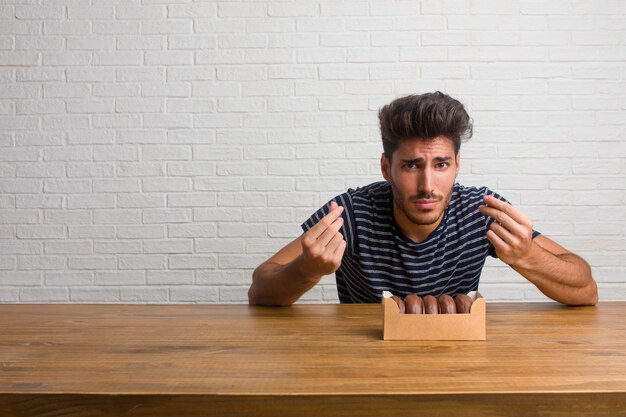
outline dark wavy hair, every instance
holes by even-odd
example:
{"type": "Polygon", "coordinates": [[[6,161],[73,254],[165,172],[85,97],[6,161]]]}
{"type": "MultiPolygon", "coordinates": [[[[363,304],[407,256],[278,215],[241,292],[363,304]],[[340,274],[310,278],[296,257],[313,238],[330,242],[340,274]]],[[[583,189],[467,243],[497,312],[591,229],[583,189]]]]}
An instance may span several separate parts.
{"type": "Polygon", "coordinates": [[[434,139],[439,136],[445,136],[452,140],[454,144],[455,156],[459,152],[462,140],[467,140],[471,138],[473,131],[472,121],[462,104],[455,99],[441,92],[437,92],[418,95],[411,95],[398,98],[381,108],[378,112],[384,152],[389,160],[401,141],[411,138],[420,138],[426,140],[434,139]]]}

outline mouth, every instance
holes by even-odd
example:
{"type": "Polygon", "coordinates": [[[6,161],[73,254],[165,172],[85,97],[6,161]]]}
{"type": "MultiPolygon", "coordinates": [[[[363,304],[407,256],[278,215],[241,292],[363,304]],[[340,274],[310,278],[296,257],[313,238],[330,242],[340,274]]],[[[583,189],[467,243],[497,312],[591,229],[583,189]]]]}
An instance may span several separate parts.
{"type": "Polygon", "coordinates": [[[415,207],[421,210],[430,210],[436,208],[437,204],[438,204],[439,200],[435,199],[415,199],[417,200],[413,200],[413,205],[414,203],[415,207]]]}

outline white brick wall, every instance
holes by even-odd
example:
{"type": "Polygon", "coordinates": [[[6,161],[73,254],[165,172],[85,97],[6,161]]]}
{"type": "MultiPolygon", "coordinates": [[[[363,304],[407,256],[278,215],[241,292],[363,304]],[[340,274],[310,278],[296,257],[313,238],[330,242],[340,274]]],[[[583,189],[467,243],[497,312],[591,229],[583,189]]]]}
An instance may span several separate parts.
{"type": "MultiPolygon", "coordinates": [[[[0,9],[0,302],[151,303],[244,302],[253,267],[300,233],[299,223],[328,199],[346,189],[380,179],[378,164],[380,149],[376,110],[396,96],[440,89],[463,100],[475,121],[475,137],[463,147],[460,181],[469,185],[488,185],[509,198],[532,217],[537,228],[590,261],[603,300],[626,298],[626,2],[618,0],[583,0],[263,1],[93,1],[3,0],[0,9]]],[[[545,297],[512,270],[495,260],[488,260],[480,289],[492,300],[539,300],[545,297]]],[[[333,277],[326,277],[302,302],[336,302],[333,277]]]]}

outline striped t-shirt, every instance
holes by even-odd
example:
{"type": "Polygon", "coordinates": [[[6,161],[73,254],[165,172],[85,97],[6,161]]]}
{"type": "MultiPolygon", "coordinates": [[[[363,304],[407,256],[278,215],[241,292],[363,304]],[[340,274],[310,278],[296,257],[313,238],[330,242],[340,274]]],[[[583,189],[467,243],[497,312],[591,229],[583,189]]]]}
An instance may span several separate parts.
{"type": "MultiPolygon", "coordinates": [[[[392,190],[388,182],[377,182],[361,188],[351,189],[333,199],[344,208],[342,215],[344,222],[341,231],[347,245],[341,264],[335,275],[340,303],[378,303],[384,290],[403,297],[411,292],[420,295],[433,295],[466,293],[478,289],[480,275],[487,256],[496,256],[494,248],[486,237],[486,232],[494,220],[478,211],[479,205],[484,205],[483,196],[490,194],[502,200],[507,200],[485,187],[477,188],[455,184],[450,203],[446,209],[442,221],[424,242],[416,243],[406,237],[394,220],[392,190]]],[[[330,201],[310,217],[302,226],[304,232],[314,226],[329,210],[330,201]]],[[[540,234],[533,230],[533,238],[540,234]]]]}

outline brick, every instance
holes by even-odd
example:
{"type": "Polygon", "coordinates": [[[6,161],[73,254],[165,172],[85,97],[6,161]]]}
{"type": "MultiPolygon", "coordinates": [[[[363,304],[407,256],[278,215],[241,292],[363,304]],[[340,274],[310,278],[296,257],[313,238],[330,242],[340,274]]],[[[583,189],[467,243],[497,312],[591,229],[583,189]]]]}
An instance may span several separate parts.
{"type": "Polygon", "coordinates": [[[29,5],[19,5],[15,7],[15,17],[18,19],[33,19],[37,20],[54,19],[64,19],[64,8],[59,6],[51,6],[29,5]]]}
{"type": "Polygon", "coordinates": [[[128,226],[122,225],[117,228],[117,237],[123,239],[157,239],[165,237],[165,226],[155,225],[144,225],[128,226]]]}
{"type": "Polygon", "coordinates": [[[192,130],[167,131],[167,143],[174,144],[210,144],[215,143],[215,132],[210,130],[205,130],[196,129],[192,130]]]}
{"type": "Polygon", "coordinates": [[[145,51],[145,65],[188,65],[193,64],[194,60],[192,51],[145,51]]]}
{"type": "Polygon", "coordinates": [[[260,18],[256,19],[247,19],[245,23],[245,28],[248,33],[274,33],[295,32],[295,23],[293,19],[287,18],[260,18]]]}
{"type": "Polygon", "coordinates": [[[93,270],[112,269],[116,268],[117,264],[117,257],[113,256],[86,256],[82,257],[72,256],[68,258],[68,268],[75,270],[93,270]]]}
{"type": "Polygon", "coordinates": [[[40,285],[41,281],[41,274],[38,272],[12,271],[0,271],[0,285],[4,287],[5,286],[33,286],[40,285]]]}
{"type": "Polygon", "coordinates": [[[149,240],[143,243],[143,253],[149,254],[153,253],[162,254],[173,254],[180,253],[187,254],[192,253],[193,245],[193,241],[190,239],[170,239],[164,240],[149,240]]]}
{"type": "Polygon", "coordinates": [[[96,224],[140,224],[141,214],[139,210],[131,210],[117,209],[117,208],[113,210],[98,210],[94,211],[93,216],[93,223],[96,224]]]}
{"type": "Polygon", "coordinates": [[[166,5],[153,5],[131,6],[118,6],[115,7],[115,15],[117,19],[148,20],[160,20],[166,17],[167,10],[166,5]]]}
{"type": "Polygon", "coordinates": [[[86,240],[65,240],[61,241],[49,241],[45,242],[45,254],[62,254],[73,255],[80,254],[91,254],[93,250],[91,242],[86,240]]]}
{"type": "Polygon", "coordinates": [[[166,35],[185,34],[189,34],[193,32],[192,20],[188,19],[171,19],[166,21],[146,20],[142,21],[142,34],[151,35],[166,35]]]}
{"type": "Polygon", "coordinates": [[[259,178],[245,178],[243,181],[243,190],[246,191],[288,191],[293,189],[293,180],[287,180],[283,177],[263,177],[259,178]]]}
{"type": "MultiPolygon", "coordinates": [[[[253,193],[249,192],[244,194],[240,193],[223,192],[218,195],[218,206],[235,207],[253,207],[266,206],[267,199],[265,193],[253,193]]],[[[237,218],[241,218],[241,215],[236,211],[232,213],[233,218],[237,213],[237,218]]]]}
{"type": "Polygon", "coordinates": [[[217,15],[220,17],[262,17],[266,16],[267,12],[267,8],[265,4],[253,4],[247,3],[234,2],[230,3],[219,3],[218,8],[217,15]]]}
{"type": "MultiPolygon", "coordinates": [[[[425,0],[421,2],[421,12],[426,15],[431,14],[442,14],[449,15],[462,14],[464,15],[469,14],[470,9],[469,6],[469,1],[465,0],[425,0]]],[[[489,6],[493,5],[492,2],[488,2],[489,6]]]]}
{"type": "Polygon", "coordinates": [[[93,284],[93,272],[89,271],[53,272],[53,271],[43,273],[45,274],[44,282],[47,287],[62,286],[70,286],[74,287],[79,286],[89,286],[93,284]]]}
{"type": "Polygon", "coordinates": [[[20,302],[28,303],[33,302],[43,302],[48,303],[61,302],[65,302],[69,301],[69,290],[65,288],[21,288],[19,294],[20,302]]]}
{"type": "Polygon", "coordinates": [[[192,127],[193,123],[190,115],[153,114],[145,114],[144,117],[144,126],[151,128],[179,128],[192,127]]]}
{"type": "Polygon", "coordinates": [[[240,271],[197,271],[196,276],[196,284],[201,285],[242,285],[249,284],[249,278],[240,271]]]}
{"type": "Polygon", "coordinates": [[[212,302],[214,303],[219,301],[218,288],[190,286],[180,286],[178,287],[174,287],[170,289],[170,301],[175,302],[212,302]]]}
{"type": "Polygon", "coordinates": [[[166,268],[166,257],[159,255],[133,255],[129,256],[119,256],[119,268],[125,270],[161,270],[166,268]]]}
{"type": "Polygon", "coordinates": [[[347,62],[351,63],[352,62],[397,62],[399,54],[398,48],[379,47],[377,48],[350,48],[347,52],[347,62]]]}
{"type": "Polygon", "coordinates": [[[120,300],[126,303],[158,303],[160,304],[168,302],[168,290],[164,288],[128,287],[122,287],[120,290],[120,300]]]}
{"type": "MultiPolygon", "coordinates": [[[[194,19],[194,28],[196,33],[239,33],[244,32],[246,23],[251,24],[251,22],[256,21],[256,19],[240,19],[236,18],[220,18],[198,19],[194,19]]],[[[248,30],[248,32],[254,32],[254,30],[248,30]]]]}
{"type": "Polygon", "coordinates": [[[35,193],[40,192],[41,188],[41,181],[35,180],[23,180],[0,180],[0,192],[5,193],[35,193]]]}
{"type": "Polygon", "coordinates": [[[115,141],[115,132],[113,131],[105,129],[101,130],[94,129],[86,131],[84,130],[68,131],[67,143],[70,145],[91,144],[93,145],[98,144],[113,144],[115,141]]]}
{"type": "Polygon", "coordinates": [[[31,270],[57,270],[66,269],[67,265],[66,258],[62,256],[42,255],[35,256],[27,255],[19,255],[17,258],[17,269],[26,271],[31,270]]]}
{"type": "Polygon", "coordinates": [[[215,269],[217,265],[216,259],[212,257],[204,255],[205,256],[195,256],[175,255],[169,257],[169,267],[174,270],[183,269],[183,270],[190,269],[199,269],[203,270],[208,269],[215,269]]]}
{"type": "Polygon", "coordinates": [[[160,223],[187,223],[191,221],[191,211],[187,209],[144,209],[143,212],[143,220],[145,224],[160,223]]]}
{"type": "Polygon", "coordinates": [[[74,225],[83,224],[87,224],[91,223],[91,216],[89,212],[85,210],[66,210],[68,209],[57,210],[47,209],[44,214],[44,223],[49,224],[70,224],[74,225]]]}
{"type": "Polygon", "coordinates": [[[193,273],[190,271],[148,271],[147,282],[150,285],[184,285],[193,283],[193,273]]]}
{"type": "Polygon", "coordinates": [[[201,3],[199,4],[171,5],[167,6],[167,14],[169,18],[191,18],[212,17],[216,15],[217,8],[215,4],[207,3],[201,3]]]}
{"type": "Polygon", "coordinates": [[[119,289],[113,288],[80,288],[70,288],[70,301],[75,302],[98,303],[105,303],[120,302],[119,289]]]}
{"type": "Polygon", "coordinates": [[[68,234],[69,238],[73,239],[90,238],[115,238],[115,228],[112,226],[87,226],[68,226],[68,234]]]}
{"type": "Polygon", "coordinates": [[[67,177],[82,177],[87,176],[112,177],[114,174],[114,168],[112,164],[108,163],[68,163],[67,166],[67,177]]]}
{"type": "Polygon", "coordinates": [[[148,81],[165,81],[165,74],[162,68],[152,68],[148,67],[144,68],[139,67],[137,68],[132,68],[116,69],[116,80],[119,82],[148,81]]]}
{"type": "Polygon", "coordinates": [[[141,65],[143,62],[143,52],[94,52],[94,64],[100,66],[107,66],[130,65],[141,65]]]}
{"type": "Polygon", "coordinates": [[[159,50],[163,49],[164,45],[164,39],[160,36],[117,36],[116,39],[116,46],[118,50],[136,50],[140,51],[151,50],[159,50]]]}
{"type": "Polygon", "coordinates": [[[85,21],[73,21],[64,20],[60,21],[43,21],[43,33],[46,35],[86,35],[90,33],[90,26],[89,22],[85,21]]]}
{"type": "Polygon", "coordinates": [[[165,206],[165,200],[164,196],[157,194],[149,194],[144,193],[135,195],[121,194],[117,196],[117,201],[118,207],[123,208],[129,207],[150,208],[157,208],[165,206]]]}
{"type": "Polygon", "coordinates": [[[338,63],[346,61],[346,51],[342,48],[316,48],[314,49],[308,49],[298,50],[296,53],[298,63],[338,63]]]}
{"type": "Polygon", "coordinates": [[[182,194],[170,195],[168,198],[168,207],[200,207],[215,206],[217,201],[216,193],[203,193],[195,192],[190,194],[182,194]]]}

